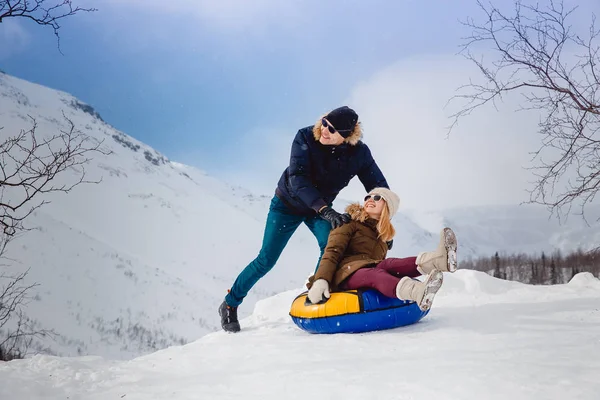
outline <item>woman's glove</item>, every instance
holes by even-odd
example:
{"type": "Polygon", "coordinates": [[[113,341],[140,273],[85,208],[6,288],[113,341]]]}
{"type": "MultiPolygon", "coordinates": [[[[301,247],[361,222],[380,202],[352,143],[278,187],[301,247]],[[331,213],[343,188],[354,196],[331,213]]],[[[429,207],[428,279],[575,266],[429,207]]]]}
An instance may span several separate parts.
{"type": "Polygon", "coordinates": [[[320,210],[319,212],[320,217],[330,222],[333,229],[337,228],[341,226],[346,223],[350,222],[351,218],[349,214],[341,214],[336,211],[332,208],[327,206],[320,210]]]}
{"type": "Polygon", "coordinates": [[[320,302],[324,299],[330,299],[329,284],[325,279],[317,279],[313,284],[308,292],[308,298],[312,304],[316,304],[320,302]]]}

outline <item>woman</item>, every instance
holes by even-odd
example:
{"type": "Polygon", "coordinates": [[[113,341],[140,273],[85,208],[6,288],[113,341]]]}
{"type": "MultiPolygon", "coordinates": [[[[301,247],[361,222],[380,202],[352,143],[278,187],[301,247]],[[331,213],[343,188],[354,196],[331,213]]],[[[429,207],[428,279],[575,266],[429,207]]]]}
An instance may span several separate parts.
{"type": "Polygon", "coordinates": [[[271,202],[266,222],[262,245],[257,257],[248,264],[238,275],[219,308],[222,329],[229,332],[238,332],[240,328],[237,315],[237,309],[253,286],[272,269],[290,239],[300,224],[304,223],[316,238],[322,256],[331,230],[351,221],[349,217],[334,210],[331,206],[338,194],[355,176],[359,178],[367,192],[376,187],[389,187],[384,176],[372,156],[369,148],[362,140],[362,128],[356,112],[347,106],[341,106],[320,117],[314,124],[301,129],[297,133],[292,144],[290,162],[281,175],[271,202]]]}
{"type": "Polygon", "coordinates": [[[441,238],[437,249],[432,252],[421,252],[417,257],[385,259],[388,248],[385,242],[391,240],[395,234],[391,219],[398,209],[399,197],[387,188],[375,188],[366,196],[362,207],[357,203],[349,205],[346,210],[351,217],[351,222],[331,231],[325,251],[315,275],[310,277],[307,285],[309,289],[308,298],[312,303],[320,303],[330,297],[330,291],[364,288],[374,288],[386,296],[416,302],[421,310],[428,310],[431,306],[433,299],[443,282],[443,271],[453,272],[457,269],[456,256],[457,242],[454,232],[449,228],[444,228],[441,233],[441,238]],[[412,279],[421,275],[427,275],[423,281],[412,279]]]}

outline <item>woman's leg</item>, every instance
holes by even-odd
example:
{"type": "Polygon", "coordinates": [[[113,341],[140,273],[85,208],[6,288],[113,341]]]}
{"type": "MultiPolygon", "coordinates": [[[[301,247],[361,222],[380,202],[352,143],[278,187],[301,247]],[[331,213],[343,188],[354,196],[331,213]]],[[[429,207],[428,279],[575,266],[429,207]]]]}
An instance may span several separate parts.
{"type": "Polygon", "coordinates": [[[424,274],[428,274],[432,271],[436,270],[444,272],[454,272],[458,269],[457,260],[457,241],[456,236],[452,229],[445,227],[440,234],[440,240],[436,249],[436,250],[428,252],[420,252],[417,257],[419,269],[424,274]]]}
{"type": "Polygon", "coordinates": [[[388,258],[378,263],[375,268],[383,270],[395,276],[400,278],[406,276],[411,277],[417,277],[423,275],[417,270],[416,257],[408,257],[406,258],[388,258]]]}
{"type": "Polygon", "coordinates": [[[388,297],[396,298],[396,288],[400,280],[399,278],[392,275],[383,269],[377,268],[367,268],[362,268],[353,273],[349,278],[347,278],[343,284],[343,288],[346,289],[372,288],[377,290],[388,297]]]}

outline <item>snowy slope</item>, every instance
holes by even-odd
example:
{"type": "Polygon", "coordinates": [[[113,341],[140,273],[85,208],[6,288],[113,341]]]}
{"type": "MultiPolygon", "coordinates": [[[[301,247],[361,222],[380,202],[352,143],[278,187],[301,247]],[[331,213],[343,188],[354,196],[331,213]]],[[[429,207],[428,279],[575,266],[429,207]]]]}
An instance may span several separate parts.
{"type": "MultiPolygon", "coordinates": [[[[31,127],[30,116],[37,120],[39,134],[47,136],[67,127],[62,112],[83,131],[113,153],[107,156],[97,155],[86,168],[89,180],[102,179],[101,183],[80,186],[68,195],[56,194],[47,198],[53,202],[40,209],[28,222],[41,228],[12,243],[8,255],[19,262],[11,267],[18,272],[30,268],[28,282],[40,284],[26,312],[41,328],[53,329],[57,335],[40,343],[52,353],[62,355],[92,354],[110,358],[126,359],[172,345],[193,340],[220,328],[216,309],[237,274],[258,253],[271,194],[256,195],[243,188],[226,184],[195,168],[170,161],[155,150],[107,124],[88,106],[70,95],[0,73],[0,140],[31,127]]],[[[434,213],[401,212],[394,218],[398,233],[391,256],[408,256],[437,245],[437,230],[447,223],[458,233],[462,256],[492,253],[497,250],[516,251],[539,251],[548,246],[589,246],[600,243],[600,226],[583,227],[574,218],[565,226],[558,226],[537,208],[495,208],[491,207],[434,213]]],[[[299,290],[308,275],[314,270],[317,257],[316,241],[305,227],[301,227],[284,252],[277,266],[252,291],[240,310],[241,317],[249,316],[256,301],[287,290],[299,290]]],[[[335,205],[340,210],[349,200],[340,199],[335,205]]]]}
{"type": "MultiPolygon", "coordinates": [[[[42,343],[58,354],[98,354],[118,358],[127,358],[173,344],[194,339],[218,328],[217,307],[235,276],[258,252],[264,222],[258,216],[265,213],[270,198],[252,194],[238,187],[226,185],[196,169],[170,162],[151,148],[114,129],[95,116],[71,105],[80,103],[70,95],[0,74],[0,139],[30,128],[29,115],[38,122],[37,133],[46,136],[66,127],[62,111],[82,130],[112,152],[110,156],[97,155],[87,167],[88,180],[102,179],[102,183],[79,186],[68,195],[58,194],[46,197],[52,202],[41,209],[28,221],[30,226],[42,227],[13,243],[7,256],[20,262],[12,268],[22,271],[31,266],[28,283],[39,283],[38,294],[28,307],[28,314],[45,329],[54,329],[58,336],[42,343]]],[[[249,298],[249,303],[272,294],[282,287],[296,285],[314,269],[317,255],[300,251],[304,241],[313,240],[307,230],[290,242],[290,251],[281,257],[289,269],[281,268],[259,284],[249,298]],[[298,272],[291,277],[290,269],[298,272]]]]}
{"type": "Polygon", "coordinates": [[[428,316],[415,325],[385,331],[360,334],[315,335],[299,330],[286,315],[297,291],[288,291],[257,303],[254,313],[242,322],[244,330],[237,334],[213,333],[184,346],[176,346],[125,362],[110,361],[99,357],[62,358],[42,356],[0,364],[0,398],[23,399],[205,399],[443,399],[480,400],[520,399],[596,400],[600,389],[600,281],[587,273],[577,274],[569,284],[537,287],[492,278],[480,272],[459,270],[453,275],[445,274],[445,281],[428,316]]]}

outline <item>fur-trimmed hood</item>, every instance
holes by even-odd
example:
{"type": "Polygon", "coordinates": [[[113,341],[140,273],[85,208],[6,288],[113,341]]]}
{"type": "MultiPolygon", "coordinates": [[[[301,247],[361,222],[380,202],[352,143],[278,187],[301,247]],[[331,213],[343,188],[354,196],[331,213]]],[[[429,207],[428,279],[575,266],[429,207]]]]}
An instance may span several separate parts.
{"type": "Polygon", "coordinates": [[[378,220],[370,217],[364,210],[363,206],[358,203],[353,203],[346,206],[345,212],[349,214],[352,220],[362,223],[372,228],[377,231],[378,220]]]}
{"type": "MultiPolygon", "coordinates": [[[[358,121],[350,135],[344,139],[344,143],[346,143],[353,146],[357,144],[362,138],[363,134],[361,123],[362,122],[358,121]]],[[[313,127],[313,132],[314,138],[318,141],[320,140],[322,123],[321,120],[327,116],[325,115],[318,119],[318,120],[313,127]]]]}
{"type": "Polygon", "coordinates": [[[359,203],[354,203],[350,204],[346,207],[345,212],[349,214],[353,220],[355,220],[361,222],[362,207],[359,203]]]}

